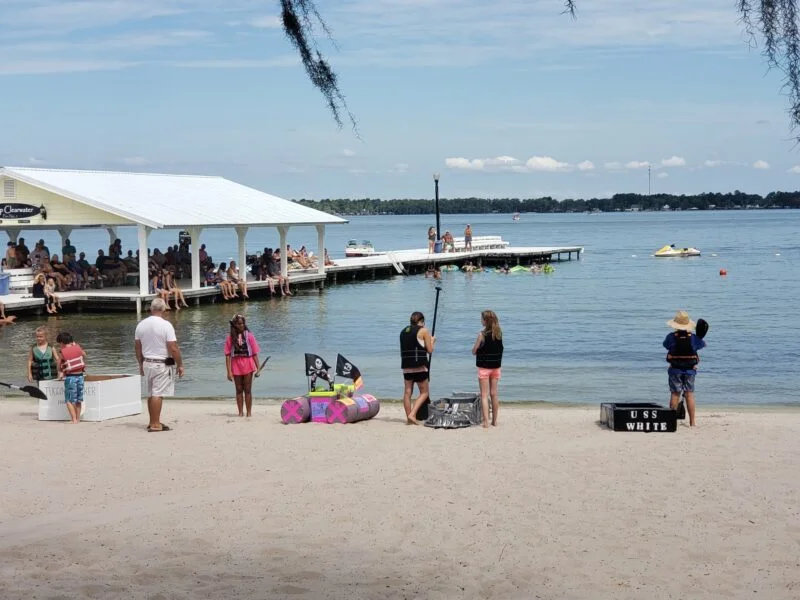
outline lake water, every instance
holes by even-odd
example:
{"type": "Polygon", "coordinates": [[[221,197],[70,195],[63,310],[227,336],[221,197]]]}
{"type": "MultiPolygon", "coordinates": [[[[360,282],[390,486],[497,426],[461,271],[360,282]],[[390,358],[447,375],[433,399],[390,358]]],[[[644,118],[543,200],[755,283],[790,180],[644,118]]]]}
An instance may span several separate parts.
{"type": "MultiPolygon", "coordinates": [[[[697,401],[709,404],[768,404],[797,402],[800,385],[800,321],[795,314],[800,256],[800,210],[526,215],[516,223],[507,215],[442,215],[442,227],[460,236],[466,223],[472,223],[475,235],[500,234],[513,245],[582,245],[586,249],[580,261],[557,263],[551,275],[444,272],[436,325],[437,348],[432,363],[432,396],[477,388],[472,345],[480,327],[480,311],[489,307],[498,314],[504,331],[505,352],[500,392],[502,400],[565,403],[595,403],[603,401],[666,401],[665,323],[679,309],[688,310],[693,319],[704,318],[711,324],[697,379],[697,401]],[[667,243],[701,248],[701,258],[653,259],[652,252],[667,243]]],[[[398,399],[402,394],[397,335],[415,309],[425,313],[429,327],[433,321],[435,282],[421,275],[337,285],[287,298],[194,307],[169,316],[175,325],[188,371],[177,392],[182,397],[231,397],[232,385],[226,380],[222,346],[232,314],[242,312],[271,361],[253,389],[256,397],[281,398],[297,396],[307,390],[302,354],[313,351],[333,365],[339,352],[362,369],[366,390],[380,398],[398,399]]],[[[0,379],[19,382],[24,378],[26,353],[36,326],[46,325],[53,339],[59,330],[69,330],[88,352],[91,372],[135,372],[133,333],[137,320],[135,312],[109,315],[77,314],[47,318],[27,317],[0,332],[0,379]]],[[[335,260],[350,237],[371,239],[378,250],[424,247],[426,229],[436,221],[432,216],[354,216],[348,225],[327,228],[326,244],[335,260]]],[[[235,254],[236,240],[232,230],[206,230],[202,239],[216,260],[227,260],[235,254]]],[[[105,232],[87,230],[74,232],[72,242],[90,256],[109,244],[105,232]]],[[[275,229],[251,229],[247,237],[248,251],[278,244],[275,229]]],[[[288,243],[316,248],[316,231],[312,228],[291,229],[288,243]]],[[[61,243],[55,234],[29,231],[23,236],[30,242],[43,236],[53,252],[61,243]]],[[[177,231],[153,233],[151,247],[177,242],[177,231]]],[[[135,230],[119,229],[124,249],[135,247],[135,230]]]]}

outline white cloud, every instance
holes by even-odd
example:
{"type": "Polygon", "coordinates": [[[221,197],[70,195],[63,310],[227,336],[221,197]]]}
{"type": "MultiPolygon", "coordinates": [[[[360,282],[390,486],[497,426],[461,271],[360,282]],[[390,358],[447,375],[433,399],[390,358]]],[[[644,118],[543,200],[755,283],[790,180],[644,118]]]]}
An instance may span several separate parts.
{"type": "Polygon", "coordinates": [[[587,171],[592,170],[596,167],[594,165],[590,160],[586,160],[581,162],[577,165],[578,170],[583,171],[587,171]]]}
{"type": "Polygon", "coordinates": [[[561,162],[549,156],[534,156],[526,161],[525,166],[532,171],[559,171],[568,169],[570,165],[565,162],[561,162]]]}
{"type": "Polygon", "coordinates": [[[661,159],[661,166],[666,167],[681,167],[686,166],[686,160],[682,157],[674,156],[667,159],[661,159]]]}
{"type": "Polygon", "coordinates": [[[763,160],[757,160],[753,163],[752,167],[756,169],[765,170],[770,168],[770,164],[763,160]]]}
{"type": "Polygon", "coordinates": [[[34,166],[39,166],[47,164],[47,161],[44,160],[36,157],[29,157],[27,161],[29,165],[34,166]]]}
{"type": "Polygon", "coordinates": [[[608,170],[620,170],[623,168],[622,166],[619,162],[613,161],[612,162],[608,162],[604,163],[604,168],[608,170]]]}
{"type": "Polygon", "coordinates": [[[342,155],[346,157],[354,157],[356,154],[356,152],[349,149],[343,149],[342,151],[342,155]]]}
{"type": "Polygon", "coordinates": [[[649,167],[650,163],[646,161],[629,161],[625,166],[626,168],[631,169],[640,169],[649,167]]]}
{"type": "Polygon", "coordinates": [[[534,156],[523,162],[511,156],[497,156],[499,157],[470,159],[461,157],[445,158],[445,166],[452,169],[480,171],[509,171],[521,173],[538,172],[551,172],[573,170],[573,166],[566,162],[559,161],[549,156],[534,156]]]}
{"type": "Polygon", "coordinates": [[[800,166],[793,166],[786,171],[790,173],[800,174],[800,166]]]}
{"type": "Polygon", "coordinates": [[[353,168],[348,170],[348,173],[358,175],[362,175],[367,173],[367,170],[359,168],[353,168]]]}
{"type": "Polygon", "coordinates": [[[663,172],[659,172],[657,176],[658,178],[663,179],[669,177],[669,174],[666,172],[661,171],[663,172]]]}
{"type": "Polygon", "coordinates": [[[483,160],[479,159],[469,159],[461,157],[456,158],[445,158],[445,166],[452,169],[473,170],[483,170],[485,165],[483,160]]]}
{"type": "Polygon", "coordinates": [[[707,160],[704,162],[704,166],[707,167],[712,168],[720,166],[726,164],[725,161],[719,160],[707,160]]]}
{"type": "Polygon", "coordinates": [[[405,163],[397,163],[388,171],[391,173],[402,174],[407,173],[409,168],[409,164],[405,163]]]}

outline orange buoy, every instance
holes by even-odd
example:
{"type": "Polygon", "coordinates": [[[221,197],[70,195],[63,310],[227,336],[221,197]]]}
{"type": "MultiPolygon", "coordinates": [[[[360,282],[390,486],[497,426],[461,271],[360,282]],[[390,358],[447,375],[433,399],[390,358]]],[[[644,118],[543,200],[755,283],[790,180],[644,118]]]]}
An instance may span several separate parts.
{"type": "Polygon", "coordinates": [[[720,269],[719,274],[721,276],[726,276],[727,274],[727,270],[725,269],[720,269]]]}

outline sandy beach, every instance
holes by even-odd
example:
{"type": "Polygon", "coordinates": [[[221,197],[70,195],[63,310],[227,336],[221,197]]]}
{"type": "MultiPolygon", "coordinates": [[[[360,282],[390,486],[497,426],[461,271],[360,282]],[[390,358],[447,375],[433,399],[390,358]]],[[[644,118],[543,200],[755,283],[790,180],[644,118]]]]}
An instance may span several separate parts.
{"type": "Polygon", "coordinates": [[[800,598],[800,410],[714,410],[700,406],[696,431],[683,426],[671,434],[614,433],[598,426],[599,408],[532,408],[503,406],[500,428],[445,431],[403,425],[402,406],[386,403],[375,420],[349,425],[280,425],[278,404],[257,405],[252,420],[236,418],[234,402],[166,402],[163,419],[174,431],[145,433],[146,416],[75,425],[37,421],[35,401],[8,398],[0,402],[0,474],[0,595],[3,599],[132,598],[152,599],[245,598],[339,599],[468,598],[616,599],[665,598],[800,598]]]}

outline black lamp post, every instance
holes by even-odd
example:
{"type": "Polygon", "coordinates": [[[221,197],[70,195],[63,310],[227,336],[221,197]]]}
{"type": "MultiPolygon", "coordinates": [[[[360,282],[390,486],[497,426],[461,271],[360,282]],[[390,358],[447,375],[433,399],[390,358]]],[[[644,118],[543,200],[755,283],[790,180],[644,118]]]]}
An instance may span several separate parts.
{"type": "Polygon", "coordinates": [[[436,237],[437,241],[441,239],[440,232],[440,224],[439,201],[439,173],[435,173],[433,177],[435,184],[435,202],[436,224],[436,237]]]}

